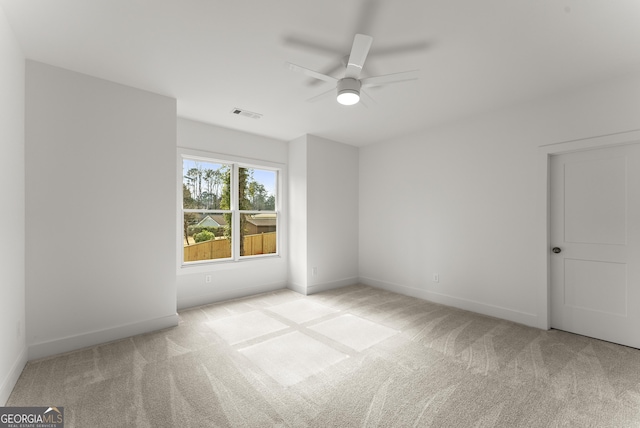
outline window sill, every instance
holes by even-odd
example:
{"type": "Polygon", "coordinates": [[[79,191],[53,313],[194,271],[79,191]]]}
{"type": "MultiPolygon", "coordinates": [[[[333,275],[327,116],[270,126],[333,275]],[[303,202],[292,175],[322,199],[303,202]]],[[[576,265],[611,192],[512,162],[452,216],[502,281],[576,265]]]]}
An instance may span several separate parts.
{"type": "Polygon", "coordinates": [[[280,263],[283,259],[281,255],[277,254],[264,255],[254,256],[237,260],[224,260],[183,265],[178,266],[177,270],[177,274],[180,275],[197,274],[224,270],[245,269],[252,266],[255,267],[267,264],[280,263]]]}

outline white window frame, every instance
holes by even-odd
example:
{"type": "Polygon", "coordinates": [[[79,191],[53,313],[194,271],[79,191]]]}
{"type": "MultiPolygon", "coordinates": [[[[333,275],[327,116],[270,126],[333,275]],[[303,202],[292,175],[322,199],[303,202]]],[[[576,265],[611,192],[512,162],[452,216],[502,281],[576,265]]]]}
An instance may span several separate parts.
{"type": "Polygon", "coordinates": [[[197,267],[210,267],[219,265],[272,258],[279,258],[281,253],[282,231],[282,217],[284,165],[272,162],[182,148],[178,148],[177,171],[177,221],[178,271],[187,270],[197,267]],[[183,213],[188,212],[224,212],[232,213],[232,249],[230,258],[204,260],[189,262],[184,262],[183,213]],[[183,159],[188,159],[205,162],[231,165],[231,210],[209,210],[203,209],[183,210],[183,159]],[[276,172],[275,211],[239,210],[239,168],[251,168],[276,172]],[[253,213],[272,213],[276,215],[276,252],[268,254],[240,256],[240,215],[253,213]]]}

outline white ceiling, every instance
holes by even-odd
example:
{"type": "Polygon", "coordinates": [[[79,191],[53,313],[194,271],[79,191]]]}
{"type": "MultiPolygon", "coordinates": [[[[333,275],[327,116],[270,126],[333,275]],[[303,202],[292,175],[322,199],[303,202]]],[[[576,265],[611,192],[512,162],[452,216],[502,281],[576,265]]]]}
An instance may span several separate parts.
{"type": "Polygon", "coordinates": [[[177,98],[179,116],[288,141],[307,133],[358,146],[387,140],[442,123],[546,96],[640,70],[640,0],[623,0],[272,0],[0,0],[27,58],[177,98]],[[283,64],[288,61],[323,72],[349,53],[354,34],[360,32],[373,36],[373,47],[362,74],[366,76],[420,69],[420,80],[370,90],[377,103],[364,106],[341,107],[331,96],[312,103],[305,100],[331,88],[330,83],[311,84],[308,77],[290,71],[283,64]],[[265,115],[257,120],[230,113],[236,107],[265,115]]]}

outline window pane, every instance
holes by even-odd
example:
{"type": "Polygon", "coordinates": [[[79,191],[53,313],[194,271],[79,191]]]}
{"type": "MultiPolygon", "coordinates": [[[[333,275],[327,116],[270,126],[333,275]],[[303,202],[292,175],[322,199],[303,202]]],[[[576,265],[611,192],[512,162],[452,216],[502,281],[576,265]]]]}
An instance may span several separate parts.
{"type": "Polygon", "coordinates": [[[183,240],[184,262],[229,258],[231,257],[231,244],[230,227],[232,216],[230,213],[183,213],[183,240]]]}
{"type": "Polygon", "coordinates": [[[230,209],[229,196],[230,198],[230,176],[231,166],[227,164],[222,164],[190,159],[183,159],[183,209],[230,209]]]}
{"type": "Polygon", "coordinates": [[[265,254],[275,254],[277,250],[276,246],[277,240],[277,215],[274,213],[257,213],[253,214],[241,214],[240,221],[241,236],[240,245],[240,256],[249,256],[265,254]]]}
{"type": "Polygon", "coordinates": [[[263,211],[275,211],[277,178],[277,172],[275,171],[241,167],[239,170],[239,192],[240,210],[263,211]]]}

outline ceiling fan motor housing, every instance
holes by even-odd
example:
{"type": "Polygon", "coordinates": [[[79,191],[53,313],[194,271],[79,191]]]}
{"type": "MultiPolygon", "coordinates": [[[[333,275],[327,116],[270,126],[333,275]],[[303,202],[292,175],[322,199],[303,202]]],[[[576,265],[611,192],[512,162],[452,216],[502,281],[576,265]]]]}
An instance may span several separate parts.
{"type": "Polygon", "coordinates": [[[360,94],[361,83],[358,79],[345,77],[341,79],[337,82],[337,91],[338,101],[347,105],[358,102],[360,94]],[[344,99],[344,95],[348,97],[347,93],[353,96],[353,101],[349,101],[346,103],[340,100],[344,99]]]}
{"type": "Polygon", "coordinates": [[[337,83],[337,88],[338,94],[348,92],[358,94],[360,93],[361,83],[360,81],[354,78],[341,78],[337,83]]]}

